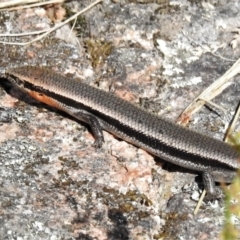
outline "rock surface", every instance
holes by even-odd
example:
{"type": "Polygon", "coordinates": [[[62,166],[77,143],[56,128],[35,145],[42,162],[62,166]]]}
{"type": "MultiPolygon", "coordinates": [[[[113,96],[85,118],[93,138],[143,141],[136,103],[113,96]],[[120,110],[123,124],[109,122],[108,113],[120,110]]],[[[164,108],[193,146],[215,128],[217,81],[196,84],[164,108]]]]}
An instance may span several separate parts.
{"type": "MultiPolygon", "coordinates": [[[[196,217],[192,213],[201,190],[197,185],[194,174],[174,166],[164,165],[162,161],[104,131],[105,143],[102,149],[96,149],[92,146],[94,139],[88,126],[64,114],[33,100],[10,85],[5,79],[1,79],[0,100],[0,239],[65,239],[98,240],[182,239],[219,239],[223,218],[223,202],[205,203],[196,217]]],[[[61,73],[105,90],[110,91],[127,100],[174,121],[194,98],[232,66],[237,59],[240,53],[238,32],[234,33],[240,25],[240,3],[236,1],[141,1],[107,0],[78,17],[73,32],[70,25],[66,25],[40,40],[24,46],[0,44],[2,55],[0,62],[0,71],[4,72],[6,68],[25,65],[45,66],[61,73]]],[[[89,5],[89,1],[70,1],[64,5],[54,5],[0,13],[0,33],[19,33],[49,29],[74,13],[89,5]]],[[[240,85],[238,76],[233,79],[231,85],[213,101],[226,109],[228,113],[214,112],[205,107],[193,117],[188,127],[222,140],[225,130],[225,126],[230,120],[239,100],[240,85]]],[[[1,37],[0,41],[22,43],[32,40],[36,35],[24,36],[1,37]]]]}

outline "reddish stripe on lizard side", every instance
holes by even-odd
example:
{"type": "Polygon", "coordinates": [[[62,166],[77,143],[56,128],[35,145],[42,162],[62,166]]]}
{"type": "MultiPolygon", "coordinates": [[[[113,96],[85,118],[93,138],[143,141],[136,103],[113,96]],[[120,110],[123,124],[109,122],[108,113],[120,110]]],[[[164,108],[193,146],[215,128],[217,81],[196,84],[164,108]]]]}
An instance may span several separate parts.
{"type": "Polygon", "coordinates": [[[62,109],[58,102],[52,98],[45,95],[45,94],[38,92],[30,90],[27,90],[27,91],[31,97],[32,97],[37,100],[53,107],[61,110],[62,109]]]}

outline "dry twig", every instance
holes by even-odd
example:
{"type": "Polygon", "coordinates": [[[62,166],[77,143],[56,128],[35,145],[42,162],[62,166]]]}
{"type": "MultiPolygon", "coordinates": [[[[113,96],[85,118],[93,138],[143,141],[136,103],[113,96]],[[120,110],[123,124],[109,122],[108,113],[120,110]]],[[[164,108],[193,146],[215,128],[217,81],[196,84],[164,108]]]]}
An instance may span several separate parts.
{"type": "Polygon", "coordinates": [[[17,1],[9,1],[5,3],[4,4],[0,3],[0,11],[10,11],[22,9],[27,8],[35,7],[45,5],[56,3],[61,3],[65,1],[66,0],[55,0],[45,1],[43,2],[38,0],[34,0],[28,1],[19,0],[17,1]],[[16,2],[16,4],[13,4],[12,3],[12,2],[16,2]],[[7,6],[6,5],[8,4],[11,4],[7,6]],[[14,5],[14,7],[10,7],[13,6],[14,5]],[[25,4],[27,5],[22,5],[25,4]],[[36,2],[38,3],[35,3],[36,2]],[[31,4],[32,3],[34,4],[31,4]],[[18,6],[15,6],[16,5],[18,6]]]}
{"type": "MultiPolygon", "coordinates": [[[[229,81],[236,75],[240,72],[240,59],[238,59],[235,63],[228,71],[205,90],[189,105],[181,115],[180,118],[181,120],[190,119],[190,116],[195,113],[207,102],[208,102],[223,91],[224,89],[230,85],[229,81]]],[[[228,128],[225,140],[226,141],[231,134],[235,126],[240,113],[240,103],[237,110],[237,111],[231,125],[228,128]]],[[[206,193],[205,189],[202,193],[202,194],[194,211],[194,215],[196,215],[202,202],[204,197],[206,193]]]]}
{"type": "Polygon", "coordinates": [[[179,122],[184,125],[186,123],[185,119],[190,119],[191,115],[197,112],[205,103],[205,102],[209,102],[212,99],[218,95],[225,89],[232,84],[229,82],[232,78],[240,72],[240,59],[238,59],[230,69],[222,76],[218,79],[206,89],[196,98],[194,100],[183,112],[180,116],[178,122],[179,122]]]}
{"type": "MultiPolygon", "coordinates": [[[[52,32],[56,30],[69,22],[73,20],[83,13],[87,11],[97,4],[103,1],[104,0],[97,0],[82,10],[72,16],[63,22],[59,23],[61,24],[56,24],[54,27],[49,29],[45,31],[32,32],[26,33],[21,33],[21,35],[28,35],[37,34],[43,32],[45,32],[44,33],[34,39],[30,41],[25,43],[21,43],[11,42],[0,41],[0,43],[5,44],[13,45],[17,45],[24,46],[32,43],[42,39],[43,38],[52,32]]],[[[0,36],[8,36],[8,37],[12,36],[16,36],[17,34],[3,34],[0,36]]],[[[18,35],[19,37],[19,34],[18,35]]]]}

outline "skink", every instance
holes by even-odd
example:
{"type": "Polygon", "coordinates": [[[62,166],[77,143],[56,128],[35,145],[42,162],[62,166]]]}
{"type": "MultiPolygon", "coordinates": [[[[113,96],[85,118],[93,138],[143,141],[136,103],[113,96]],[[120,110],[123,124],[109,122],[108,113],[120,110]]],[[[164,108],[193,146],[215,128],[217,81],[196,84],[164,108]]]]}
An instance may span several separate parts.
{"type": "Polygon", "coordinates": [[[215,183],[220,181],[231,182],[236,172],[236,169],[240,167],[239,156],[233,147],[221,141],[187,129],[173,123],[136,106],[112,94],[80,82],[74,79],[70,79],[45,68],[30,66],[25,66],[6,70],[5,77],[22,90],[26,92],[34,98],[40,101],[66,112],[76,118],[89,124],[95,137],[95,146],[101,147],[104,141],[102,130],[104,129],[120,138],[137,146],[162,159],[185,168],[202,173],[204,186],[208,193],[213,196],[216,194],[215,183]]]}

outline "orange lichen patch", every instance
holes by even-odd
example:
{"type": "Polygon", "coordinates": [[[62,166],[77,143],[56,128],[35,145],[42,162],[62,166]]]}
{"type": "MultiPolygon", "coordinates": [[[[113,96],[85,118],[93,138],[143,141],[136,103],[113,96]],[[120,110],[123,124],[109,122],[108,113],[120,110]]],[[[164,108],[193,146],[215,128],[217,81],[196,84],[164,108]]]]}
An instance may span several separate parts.
{"type": "Polygon", "coordinates": [[[61,22],[64,18],[66,14],[66,10],[60,5],[62,4],[51,4],[46,7],[46,11],[47,15],[51,20],[51,21],[56,23],[57,22],[61,22]]]}

